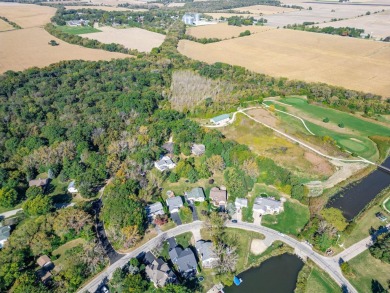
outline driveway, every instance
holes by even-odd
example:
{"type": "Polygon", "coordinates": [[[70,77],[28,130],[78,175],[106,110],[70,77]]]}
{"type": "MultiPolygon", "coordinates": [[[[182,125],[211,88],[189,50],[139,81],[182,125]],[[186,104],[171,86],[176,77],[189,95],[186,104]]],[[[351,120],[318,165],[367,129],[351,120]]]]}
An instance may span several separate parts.
{"type": "Polygon", "coordinates": [[[196,208],[192,202],[188,202],[189,206],[192,212],[193,220],[194,221],[198,221],[199,219],[196,208]]]}
{"type": "Polygon", "coordinates": [[[254,223],[256,225],[261,225],[261,217],[260,213],[254,211],[253,213],[254,223]]]}
{"type": "Polygon", "coordinates": [[[17,214],[17,212],[22,211],[21,207],[20,209],[17,209],[6,212],[0,214],[0,218],[7,218],[17,214]]]}
{"type": "Polygon", "coordinates": [[[178,226],[182,224],[179,214],[176,212],[172,213],[171,214],[171,218],[174,222],[177,226],[178,224],[178,226]]]}

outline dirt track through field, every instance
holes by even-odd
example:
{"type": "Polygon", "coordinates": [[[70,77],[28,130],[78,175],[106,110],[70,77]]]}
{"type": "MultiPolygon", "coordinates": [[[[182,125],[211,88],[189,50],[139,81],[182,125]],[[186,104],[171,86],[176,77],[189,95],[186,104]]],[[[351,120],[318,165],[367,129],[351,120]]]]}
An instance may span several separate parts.
{"type": "Polygon", "coordinates": [[[323,34],[289,30],[278,29],[264,32],[245,37],[205,45],[185,40],[180,41],[178,51],[191,58],[209,63],[220,62],[243,66],[253,71],[270,75],[302,80],[310,82],[322,82],[351,89],[378,94],[390,98],[390,44],[323,34]]]}

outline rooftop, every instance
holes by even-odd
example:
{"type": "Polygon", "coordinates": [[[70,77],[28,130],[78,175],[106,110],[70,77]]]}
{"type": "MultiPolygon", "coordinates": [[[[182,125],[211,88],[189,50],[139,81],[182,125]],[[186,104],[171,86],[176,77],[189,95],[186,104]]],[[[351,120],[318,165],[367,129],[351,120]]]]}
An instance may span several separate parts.
{"type": "Polygon", "coordinates": [[[176,197],[169,198],[166,200],[167,204],[168,205],[170,209],[175,207],[177,208],[182,206],[183,204],[183,202],[180,196],[176,196],[176,197]]]}
{"type": "Polygon", "coordinates": [[[195,244],[196,249],[198,250],[202,257],[202,260],[206,260],[217,257],[214,251],[213,250],[213,245],[211,241],[198,240],[195,244]]]}
{"type": "Polygon", "coordinates": [[[163,210],[163,206],[161,202],[158,202],[151,204],[146,207],[147,212],[152,214],[158,211],[159,211],[163,210]]]}
{"type": "Polygon", "coordinates": [[[256,205],[258,207],[268,207],[272,209],[278,209],[282,206],[282,202],[273,199],[260,197],[257,197],[255,200],[254,205],[256,205]]]}
{"type": "Polygon", "coordinates": [[[199,187],[195,187],[197,188],[194,188],[190,191],[187,193],[187,198],[190,199],[198,199],[203,198],[203,199],[205,198],[205,194],[204,193],[203,188],[199,187]]]}
{"type": "Polygon", "coordinates": [[[216,123],[223,120],[227,119],[231,119],[230,118],[229,114],[223,114],[212,118],[211,120],[215,123],[216,123]]]}

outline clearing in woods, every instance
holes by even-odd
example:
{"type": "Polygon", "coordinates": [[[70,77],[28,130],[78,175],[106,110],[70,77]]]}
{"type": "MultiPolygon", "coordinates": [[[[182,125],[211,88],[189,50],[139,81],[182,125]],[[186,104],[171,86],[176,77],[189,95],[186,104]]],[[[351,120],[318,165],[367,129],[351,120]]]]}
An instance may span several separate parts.
{"type": "Polygon", "coordinates": [[[9,3],[10,2],[2,3],[0,1],[0,15],[9,19],[9,20],[14,22],[23,28],[29,28],[33,27],[42,26],[50,22],[51,17],[55,15],[56,9],[52,7],[29,4],[9,3]]]}
{"type": "Polygon", "coordinates": [[[80,26],[76,27],[66,26],[58,26],[58,28],[62,31],[66,33],[75,35],[86,34],[90,33],[101,32],[101,30],[99,30],[90,26],[80,26]]]}
{"type": "Polygon", "coordinates": [[[162,44],[165,38],[165,35],[138,28],[117,29],[110,27],[100,27],[101,32],[86,34],[83,35],[83,37],[100,41],[100,42],[108,44],[112,43],[116,43],[120,44],[129,49],[136,49],[141,52],[150,52],[153,48],[158,47],[162,44]]]}
{"type": "Polygon", "coordinates": [[[253,71],[273,76],[284,77],[312,82],[322,82],[355,90],[374,93],[386,97],[390,96],[390,80],[387,75],[390,70],[390,44],[382,42],[374,42],[365,40],[315,33],[282,29],[274,29],[242,38],[238,38],[204,45],[186,40],[181,40],[178,47],[179,52],[191,58],[209,63],[222,62],[245,67],[253,71]]]}
{"type": "Polygon", "coordinates": [[[118,59],[119,58],[128,58],[132,57],[129,55],[101,50],[85,48],[80,46],[72,45],[57,39],[41,28],[29,28],[4,32],[0,33],[0,44],[6,44],[6,46],[2,46],[0,57],[0,74],[8,70],[20,71],[32,67],[43,67],[64,60],[88,60],[92,61],[118,59]],[[55,40],[60,46],[52,46],[47,43],[51,40],[55,40]]]}
{"type": "Polygon", "coordinates": [[[228,39],[234,37],[238,37],[242,31],[243,32],[249,30],[252,34],[267,31],[273,29],[273,28],[261,26],[230,26],[226,23],[220,23],[218,24],[205,26],[189,27],[186,32],[187,34],[197,38],[211,38],[228,39]]]}

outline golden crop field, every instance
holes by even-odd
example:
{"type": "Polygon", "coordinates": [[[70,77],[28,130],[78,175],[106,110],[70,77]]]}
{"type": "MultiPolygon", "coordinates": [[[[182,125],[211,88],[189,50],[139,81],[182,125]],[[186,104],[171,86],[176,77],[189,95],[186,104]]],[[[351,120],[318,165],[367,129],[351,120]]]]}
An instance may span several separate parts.
{"type": "Polygon", "coordinates": [[[136,49],[142,52],[150,52],[152,48],[160,46],[163,42],[165,38],[165,35],[149,31],[143,29],[137,28],[118,29],[110,27],[98,27],[102,32],[91,33],[87,34],[83,34],[82,36],[87,38],[97,40],[103,43],[117,43],[122,45],[129,49],[136,49]]]}
{"type": "Polygon", "coordinates": [[[185,40],[180,41],[178,50],[183,54],[191,58],[209,63],[222,62],[245,67],[256,72],[267,74],[273,76],[284,77],[312,82],[322,82],[355,90],[374,93],[390,98],[390,44],[387,43],[300,31],[275,29],[248,36],[205,45],[185,40]]]}
{"type": "Polygon", "coordinates": [[[14,29],[12,25],[11,25],[5,21],[1,19],[0,20],[0,32],[12,30],[14,29]]]}
{"type": "Polygon", "coordinates": [[[56,8],[46,6],[42,6],[30,4],[23,4],[7,2],[0,3],[0,15],[5,17],[14,22],[23,28],[29,28],[33,27],[42,26],[50,22],[51,17],[56,13],[56,8]]]}
{"type": "Polygon", "coordinates": [[[282,7],[267,5],[255,5],[251,6],[243,7],[232,9],[233,11],[244,12],[248,12],[252,14],[260,14],[267,15],[295,11],[295,9],[290,8],[282,7]]]}
{"type": "Polygon", "coordinates": [[[101,60],[109,60],[117,58],[128,58],[132,56],[123,54],[94,49],[85,48],[80,46],[68,44],[54,37],[41,28],[30,28],[28,29],[14,30],[0,33],[0,42],[1,46],[0,57],[0,74],[8,70],[20,71],[32,67],[43,67],[64,60],[78,60],[78,59],[94,61],[101,60]],[[52,46],[47,43],[51,40],[56,40],[60,46],[52,46]]]}
{"type": "Polygon", "coordinates": [[[218,24],[203,26],[189,27],[186,32],[187,34],[197,38],[215,38],[226,39],[234,37],[238,37],[241,32],[248,30],[252,33],[263,32],[268,30],[272,30],[273,28],[262,26],[230,26],[226,23],[218,23],[218,24]]]}

